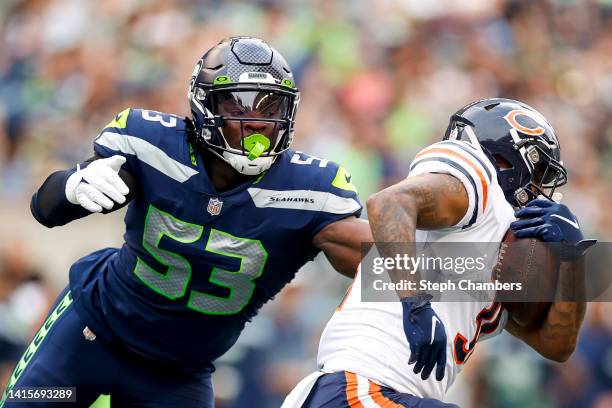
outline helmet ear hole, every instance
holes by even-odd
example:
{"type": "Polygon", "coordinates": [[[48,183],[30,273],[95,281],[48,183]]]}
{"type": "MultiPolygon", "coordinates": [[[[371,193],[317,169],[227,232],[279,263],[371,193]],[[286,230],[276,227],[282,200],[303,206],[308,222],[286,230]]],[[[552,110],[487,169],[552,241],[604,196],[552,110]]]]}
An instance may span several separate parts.
{"type": "Polygon", "coordinates": [[[506,159],[501,155],[499,154],[493,154],[493,156],[496,162],[497,166],[501,169],[509,169],[513,168],[513,165],[506,159]]]}

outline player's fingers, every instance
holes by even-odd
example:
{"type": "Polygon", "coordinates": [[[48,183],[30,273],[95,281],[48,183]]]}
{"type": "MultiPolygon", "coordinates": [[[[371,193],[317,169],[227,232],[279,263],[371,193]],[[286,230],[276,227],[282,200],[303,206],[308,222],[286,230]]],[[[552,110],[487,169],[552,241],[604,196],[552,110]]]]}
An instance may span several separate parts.
{"type": "Polygon", "coordinates": [[[425,365],[429,358],[429,356],[431,352],[431,347],[428,346],[430,345],[425,345],[420,348],[418,359],[413,369],[414,374],[419,374],[425,365]]]}
{"type": "Polygon", "coordinates": [[[542,236],[547,233],[550,227],[549,223],[537,226],[528,228],[524,228],[520,230],[513,232],[516,238],[538,238],[542,236]]]}
{"type": "Polygon", "coordinates": [[[412,345],[410,348],[411,348],[410,358],[409,359],[408,364],[411,365],[417,362],[419,358],[419,349],[415,347],[413,349],[412,345]]]}
{"type": "Polygon", "coordinates": [[[515,221],[510,224],[510,228],[514,231],[529,227],[533,227],[536,226],[541,225],[545,222],[542,218],[538,217],[533,218],[523,219],[516,221],[515,221]]]}
{"type": "Polygon", "coordinates": [[[94,175],[92,174],[87,174],[84,178],[89,184],[99,191],[114,201],[120,204],[125,203],[125,196],[121,193],[107,181],[106,181],[104,177],[99,174],[94,175]]]}
{"type": "Polygon", "coordinates": [[[98,213],[102,211],[102,207],[89,198],[85,192],[81,191],[77,191],[76,193],[76,197],[78,202],[82,207],[91,212],[98,213]]]}
{"type": "Polygon", "coordinates": [[[83,183],[79,187],[82,193],[88,197],[92,201],[105,209],[110,210],[113,206],[113,202],[101,192],[97,189],[90,185],[83,183]]]}
{"type": "Polygon", "coordinates": [[[408,364],[411,365],[417,362],[419,357],[420,347],[415,343],[417,342],[409,341],[410,353],[408,364]]]}
{"type": "Polygon", "coordinates": [[[436,380],[441,382],[444,377],[446,364],[446,343],[441,350],[438,356],[436,370],[436,380]]]}
{"type": "Polygon", "coordinates": [[[425,380],[430,376],[431,372],[432,372],[436,362],[440,351],[440,348],[436,346],[436,347],[432,348],[430,352],[421,372],[421,377],[424,381],[425,380]]]}
{"type": "Polygon", "coordinates": [[[516,214],[514,214],[516,218],[530,218],[540,216],[544,214],[545,210],[541,208],[537,207],[524,207],[514,213],[516,214]]]}
{"type": "Polygon", "coordinates": [[[105,167],[101,172],[102,177],[112,186],[117,190],[124,196],[130,192],[128,187],[117,173],[112,168],[105,167]]]}
{"type": "Polygon", "coordinates": [[[108,167],[112,168],[116,173],[117,173],[121,167],[126,161],[126,157],[119,155],[115,155],[105,160],[107,160],[108,167]]]}

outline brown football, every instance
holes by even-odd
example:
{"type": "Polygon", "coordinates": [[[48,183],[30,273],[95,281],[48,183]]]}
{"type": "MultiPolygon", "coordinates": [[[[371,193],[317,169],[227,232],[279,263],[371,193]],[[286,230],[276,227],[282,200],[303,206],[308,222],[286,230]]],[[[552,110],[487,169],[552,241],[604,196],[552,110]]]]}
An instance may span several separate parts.
{"type": "Polygon", "coordinates": [[[511,318],[522,327],[531,327],[541,323],[544,319],[550,307],[556,289],[559,266],[559,260],[550,246],[534,238],[516,238],[510,229],[508,230],[500,246],[498,263],[493,271],[493,278],[505,283],[521,283],[522,287],[520,291],[501,290],[497,292],[498,298],[508,311],[511,318]]]}

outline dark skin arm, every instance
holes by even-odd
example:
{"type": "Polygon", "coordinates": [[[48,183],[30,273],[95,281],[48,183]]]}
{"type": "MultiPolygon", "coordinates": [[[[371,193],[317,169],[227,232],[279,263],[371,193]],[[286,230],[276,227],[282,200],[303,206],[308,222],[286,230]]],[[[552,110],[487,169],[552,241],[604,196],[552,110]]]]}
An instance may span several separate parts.
{"type": "MultiPolygon", "coordinates": [[[[428,174],[409,178],[374,195],[368,199],[367,204],[370,224],[375,242],[414,243],[416,229],[431,230],[446,228],[454,225],[461,220],[468,208],[469,204],[467,193],[459,180],[452,176],[444,174],[428,174]]],[[[533,348],[544,357],[556,361],[566,361],[575,349],[578,334],[585,312],[585,302],[558,301],[553,303],[545,320],[540,327],[528,329],[522,328],[510,319],[506,329],[512,334],[533,348]]],[[[557,294],[558,299],[580,299],[584,289],[584,268],[583,261],[579,260],[574,262],[563,262],[560,267],[557,294]]],[[[399,297],[413,296],[417,293],[402,290],[399,297]]],[[[390,271],[392,280],[406,278],[405,273],[401,276],[390,271]]],[[[394,257],[397,252],[384,253],[384,249],[379,254],[394,257]]]]}
{"type": "Polygon", "coordinates": [[[506,327],[507,332],[522,340],[543,356],[553,361],[564,362],[569,358],[575,349],[578,335],[584,316],[586,308],[586,303],[579,301],[567,301],[574,299],[584,299],[585,288],[584,269],[584,258],[571,262],[562,262],[559,271],[559,278],[556,290],[556,297],[566,301],[556,301],[551,305],[546,318],[540,327],[528,329],[520,326],[510,319],[506,327]]]}
{"type": "Polygon", "coordinates": [[[373,239],[368,222],[365,220],[354,217],[349,217],[330,224],[323,228],[313,239],[313,245],[323,251],[332,265],[339,273],[352,279],[355,275],[358,266],[361,261],[361,247],[362,243],[371,243],[373,239]]]}
{"type": "MultiPolygon", "coordinates": [[[[401,247],[393,245],[379,245],[378,249],[381,256],[394,258],[397,254],[413,256],[416,229],[429,230],[435,230],[450,227],[458,223],[463,217],[469,206],[468,196],[461,182],[453,176],[445,174],[427,174],[419,176],[410,177],[370,197],[367,201],[368,215],[375,243],[402,243],[401,247]]],[[[418,272],[412,275],[408,275],[407,271],[400,271],[390,270],[389,274],[394,283],[405,278],[416,282],[420,278],[418,272]]],[[[397,290],[400,298],[415,296],[418,292],[407,290],[397,290]]]]}

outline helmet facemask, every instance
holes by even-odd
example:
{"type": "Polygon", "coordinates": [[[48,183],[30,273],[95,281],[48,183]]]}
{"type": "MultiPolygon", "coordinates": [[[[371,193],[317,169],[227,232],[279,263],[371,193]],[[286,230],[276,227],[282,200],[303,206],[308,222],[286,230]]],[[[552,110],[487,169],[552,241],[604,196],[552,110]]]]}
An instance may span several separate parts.
{"type": "Polygon", "coordinates": [[[508,202],[517,207],[521,207],[541,196],[555,202],[555,189],[567,183],[567,172],[562,163],[550,155],[539,145],[540,141],[531,139],[522,139],[519,143],[509,144],[505,142],[489,141],[482,143],[483,148],[493,163],[497,173],[500,185],[508,202]],[[501,161],[505,165],[500,165],[501,161]]]}
{"type": "Polygon", "coordinates": [[[521,155],[529,171],[530,176],[528,182],[515,191],[514,198],[519,206],[523,206],[532,200],[542,196],[554,202],[555,189],[567,183],[567,172],[562,163],[549,155],[539,144],[539,141],[531,141],[528,139],[520,141],[515,147],[521,155]]]}
{"type": "Polygon", "coordinates": [[[295,117],[300,94],[293,88],[272,84],[258,83],[236,84],[195,87],[190,97],[194,118],[201,118],[200,133],[197,138],[212,152],[230,165],[239,172],[246,175],[257,175],[267,170],[279,155],[287,149],[292,142],[295,117]]]}

